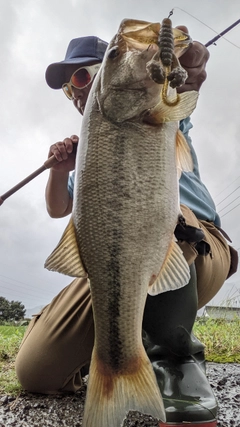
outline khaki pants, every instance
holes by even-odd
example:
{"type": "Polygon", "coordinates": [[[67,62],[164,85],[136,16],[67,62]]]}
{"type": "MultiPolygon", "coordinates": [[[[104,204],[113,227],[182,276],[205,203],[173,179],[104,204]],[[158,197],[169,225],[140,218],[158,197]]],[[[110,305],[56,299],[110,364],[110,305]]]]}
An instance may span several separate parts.
{"type": "MultiPolygon", "coordinates": [[[[66,391],[75,391],[79,389],[82,383],[80,369],[90,362],[94,339],[94,327],[89,283],[87,279],[75,279],[72,283],[62,290],[30,323],[23,340],[16,361],[16,371],[20,382],[24,388],[32,392],[51,393],[66,391]]],[[[197,279],[199,308],[203,306],[213,298],[222,286],[228,275],[231,261],[229,247],[221,233],[215,228],[213,224],[198,220],[191,210],[182,205],[182,210],[187,224],[202,228],[205,234],[205,240],[210,246],[210,252],[205,256],[200,256],[193,245],[186,242],[179,243],[189,264],[195,261],[197,279]]]]}
{"type": "Polygon", "coordinates": [[[215,296],[222,286],[229,273],[231,262],[231,256],[228,243],[213,223],[205,221],[199,221],[191,210],[185,206],[181,205],[182,212],[187,224],[202,229],[205,235],[205,241],[210,245],[210,251],[208,255],[199,255],[194,246],[186,242],[179,243],[180,246],[189,264],[195,261],[195,265],[197,274],[198,302],[198,309],[202,308],[205,305],[215,296]]]}

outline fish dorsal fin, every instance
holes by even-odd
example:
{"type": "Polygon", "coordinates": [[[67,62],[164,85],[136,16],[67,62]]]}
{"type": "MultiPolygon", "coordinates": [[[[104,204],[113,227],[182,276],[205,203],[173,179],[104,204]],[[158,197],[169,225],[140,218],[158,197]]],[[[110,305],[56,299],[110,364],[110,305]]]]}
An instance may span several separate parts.
{"type": "Polygon", "coordinates": [[[193,170],[193,162],[191,154],[190,148],[183,134],[180,130],[177,131],[176,140],[176,163],[178,174],[178,176],[179,180],[182,172],[183,171],[188,172],[192,172],[193,170]]]}
{"type": "Polygon", "coordinates": [[[169,248],[168,252],[162,267],[158,276],[154,282],[149,286],[148,290],[148,294],[153,296],[171,290],[175,290],[184,286],[188,284],[190,279],[190,272],[189,267],[185,258],[178,244],[174,241],[172,241],[169,248]]]}
{"type": "Polygon", "coordinates": [[[55,271],[73,277],[87,277],[87,274],[83,266],[79,252],[75,232],[72,216],[57,246],[45,262],[44,267],[51,271],[55,271]]]}
{"type": "Polygon", "coordinates": [[[144,122],[152,124],[158,124],[168,122],[172,122],[181,120],[189,116],[194,110],[196,106],[198,98],[198,91],[188,91],[178,95],[178,102],[174,105],[167,105],[160,98],[160,102],[154,107],[150,109],[146,113],[143,118],[144,122]]]}

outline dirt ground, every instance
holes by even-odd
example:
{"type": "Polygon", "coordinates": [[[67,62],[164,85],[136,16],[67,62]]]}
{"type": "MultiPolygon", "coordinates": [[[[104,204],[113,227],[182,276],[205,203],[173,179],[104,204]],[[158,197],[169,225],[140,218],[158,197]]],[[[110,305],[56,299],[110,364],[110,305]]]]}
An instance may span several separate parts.
{"type": "MultiPolygon", "coordinates": [[[[23,393],[17,398],[6,396],[0,396],[0,427],[63,427],[81,427],[86,389],[85,385],[79,392],[73,395],[46,396],[42,395],[35,395],[27,393],[23,393]]],[[[218,427],[240,427],[240,364],[220,364],[208,363],[207,368],[207,374],[219,404],[218,427]]],[[[151,417],[138,413],[130,412],[123,422],[123,427],[158,427],[158,422],[151,417]]]]}

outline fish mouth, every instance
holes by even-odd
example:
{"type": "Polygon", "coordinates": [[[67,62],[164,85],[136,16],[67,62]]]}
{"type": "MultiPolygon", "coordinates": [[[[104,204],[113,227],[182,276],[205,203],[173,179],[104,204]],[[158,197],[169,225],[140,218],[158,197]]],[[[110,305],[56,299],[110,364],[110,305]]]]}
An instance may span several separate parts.
{"type": "MultiPolygon", "coordinates": [[[[125,49],[130,50],[136,50],[143,51],[144,49],[148,49],[150,45],[154,46],[155,50],[159,49],[159,39],[160,31],[162,24],[158,23],[151,23],[146,21],[142,21],[127,19],[122,21],[118,33],[118,39],[120,47],[124,50],[124,43],[125,45],[125,49]]],[[[181,30],[176,28],[172,28],[173,34],[174,52],[177,57],[180,57],[186,50],[186,49],[192,45],[192,39],[189,34],[181,30]]]]}

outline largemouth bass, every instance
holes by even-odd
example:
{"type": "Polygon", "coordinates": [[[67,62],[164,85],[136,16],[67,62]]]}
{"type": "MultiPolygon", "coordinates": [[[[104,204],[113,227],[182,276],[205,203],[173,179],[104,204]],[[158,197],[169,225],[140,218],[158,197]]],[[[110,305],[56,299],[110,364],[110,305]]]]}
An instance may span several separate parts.
{"type": "MultiPolygon", "coordinates": [[[[178,168],[188,167],[189,161],[185,140],[178,131],[178,120],[187,117],[195,107],[198,94],[190,92],[177,96],[176,89],[169,88],[167,75],[173,71],[161,54],[165,47],[159,47],[159,33],[162,25],[132,20],[124,20],[108,47],[100,70],[95,80],[86,105],[77,155],[73,210],[70,222],[57,248],[47,260],[45,266],[49,269],[73,276],[88,276],[90,280],[95,329],[95,341],[91,363],[83,423],[83,427],[119,427],[129,410],[137,410],[165,421],[165,410],[153,370],[142,343],[142,321],[147,292],[152,295],[178,288],[187,284],[190,276],[187,263],[173,237],[179,214],[178,185],[178,168]]],[[[174,51],[177,56],[190,44],[190,37],[178,30],[173,30],[174,51]]],[[[178,65],[175,54],[174,61],[178,65]]]]}

